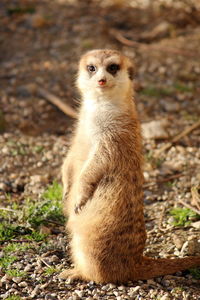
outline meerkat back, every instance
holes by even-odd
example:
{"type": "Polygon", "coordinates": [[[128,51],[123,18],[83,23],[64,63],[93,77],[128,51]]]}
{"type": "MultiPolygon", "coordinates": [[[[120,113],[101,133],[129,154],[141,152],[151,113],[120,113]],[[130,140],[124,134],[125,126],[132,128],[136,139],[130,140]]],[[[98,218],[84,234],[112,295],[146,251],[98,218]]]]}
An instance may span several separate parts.
{"type": "Polygon", "coordinates": [[[71,254],[74,267],[61,273],[62,278],[76,278],[98,282],[125,282],[129,280],[150,278],[160,275],[169,274],[185,268],[200,264],[200,258],[187,258],[180,260],[161,259],[159,260],[143,257],[143,253],[146,237],[143,212],[142,186],[143,182],[141,136],[139,123],[133,100],[133,88],[132,84],[133,66],[130,60],[117,51],[111,50],[96,50],[86,53],[80,60],[77,85],[81,93],[82,100],[77,126],[70,150],[62,168],[64,191],[64,211],[68,218],[67,228],[71,236],[71,254]]]}

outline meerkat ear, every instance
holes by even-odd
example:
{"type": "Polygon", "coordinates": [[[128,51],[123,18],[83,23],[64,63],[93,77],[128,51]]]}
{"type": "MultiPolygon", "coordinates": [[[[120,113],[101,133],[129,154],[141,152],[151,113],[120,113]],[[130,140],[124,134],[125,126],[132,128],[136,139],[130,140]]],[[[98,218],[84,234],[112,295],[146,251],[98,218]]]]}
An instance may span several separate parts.
{"type": "Polygon", "coordinates": [[[135,76],[134,71],[134,70],[133,66],[132,66],[128,68],[128,75],[130,80],[133,80],[134,78],[134,74],[135,76]]]}

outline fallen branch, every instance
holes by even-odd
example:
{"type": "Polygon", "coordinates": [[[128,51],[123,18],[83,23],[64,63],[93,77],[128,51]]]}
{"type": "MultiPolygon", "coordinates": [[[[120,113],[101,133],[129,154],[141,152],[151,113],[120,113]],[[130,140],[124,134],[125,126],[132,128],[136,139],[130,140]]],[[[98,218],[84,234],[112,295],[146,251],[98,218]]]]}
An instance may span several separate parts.
{"type": "Polygon", "coordinates": [[[63,112],[67,115],[73,118],[77,118],[77,112],[70,106],[65,103],[56,96],[49,92],[43,88],[39,87],[37,87],[36,91],[38,95],[39,95],[49,101],[57,107],[63,112]]]}
{"type": "Polygon", "coordinates": [[[154,182],[148,182],[145,184],[144,185],[145,189],[147,187],[153,186],[159,183],[162,183],[167,182],[180,177],[184,175],[183,173],[178,173],[180,174],[175,174],[165,178],[157,180],[154,182]]]}
{"type": "Polygon", "coordinates": [[[47,267],[51,267],[51,265],[47,263],[44,259],[40,258],[39,258],[41,262],[47,266],[47,267]]]}
{"type": "Polygon", "coordinates": [[[170,142],[166,144],[162,147],[156,151],[155,156],[158,156],[159,155],[166,150],[170,148],[173,144],[177,142],[183,137],[187,135],[195,129],[198,129],[196,128],[200,127],[200,120],[196,122],[195,123],[188,127],[180,133],[174,137],[171,141],[172,142],[170,142]]]}
{"type": "Polygon", "coordinates": [[[112,29],[109,31],[112,36],[118,41],[124,45],[126,46],[133,47],[139,47],[143,46],[147,47],[146,46],[145,44],[141,44],[141,43],[130,40],[124,37],[118,30],[112,29]]]}
{"type": "Polygon", "coordinates": [[[109,32],[115,39],[124,45],[130,47],[140,48],[140,50],[149,51],[159,51],[168,52],[172,54],[185,56],[190,57],[196,57],[196,53],[192,53],[181,49],[177,49],[175,48],[158,45],[152,44],[146,44],[138,42],[131,40],[128,39],[123,36],[122,33],[115,29],[111,29],[109,32]]]}
{"type": "Polygon", "coordinates": [[[180,203],[187,208],[191,209],[193,211],[199,215],[200,215],[200,210],[197,209],[185,202],[181,200],[179,200],[179,204],[180,203]]]}
{"type": "Polygon", "coordinates": [[[200,210],[200,196],[198,191],[198,187],[197,186],[193,186],[192,188],[191,186],[191,193],[192,197],[191,204],[197,207],[198,210],[200,210]]]}
{"type": "Polygon", "coordinates": [[[49,101],[67,115],[73,118],[77,118],[77,112],[70,106],[62,101],[60,98],[49,92],[45,89],[41,87],[34,83],[30,84],[28,84],[22,87],[24,90],[31,94],[37,95],[49,101]]]}
{"type": "Polygon", "coordinates": [[[166,208],[164,204],[163,206],[160,214],[159,222],[158,223],[158,227],[160,231],[165,231],[165,227],[164,229],[162,226],[163,221],[166,208]]]}
{"type": "MultiPolygon", "coordinates": [[[[35,241],[31,240],[27,240],[27,239],[22,240],[14,239],[10,239],[1,241],[0,242],[1,243],[11,242],[16,243],[32,243],[35,241]]],[[[39,242],[37,242],[37,244],[41,244],[43,242],[41,241],[39,242]]]]}
{"type": "Polygon", "coordinates": [[[3,207],[0,207],[0,211],[1,210],[12,212],[17,212],[15,210],[3,207]]]}

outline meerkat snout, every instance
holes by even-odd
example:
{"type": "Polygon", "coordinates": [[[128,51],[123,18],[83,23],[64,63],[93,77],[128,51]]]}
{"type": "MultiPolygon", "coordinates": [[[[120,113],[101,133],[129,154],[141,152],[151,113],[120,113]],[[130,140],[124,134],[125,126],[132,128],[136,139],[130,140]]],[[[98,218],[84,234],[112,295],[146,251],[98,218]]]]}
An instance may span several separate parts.
{"type": "MultiPolygon", "coordinates": [[[[89,69],[90,82],[92,83],[94,90],[96,86],[98,88],[103,88],[107,87],[108,88],[112,88],[113,86],[112,78],[111,77],[107,71],[105,66],[100,66],[96,64],[95,68],[94,66],[94,71],[90,71],[89,69]]],[[[91,66],[90,67],[91,69],[91,66]]]]}
{"type": "Polygon", "coordinates": [[[98,81],[99,86],[105,86],[106,82],[107,82],[106,78],[103,78],[98,81]]]}

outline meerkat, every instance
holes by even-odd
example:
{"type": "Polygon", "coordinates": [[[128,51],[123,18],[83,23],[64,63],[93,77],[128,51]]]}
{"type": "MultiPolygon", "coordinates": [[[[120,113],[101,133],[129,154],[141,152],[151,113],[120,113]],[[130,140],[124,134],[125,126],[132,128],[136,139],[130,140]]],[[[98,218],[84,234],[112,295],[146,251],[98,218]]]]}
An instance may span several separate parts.
{"type": "Polygon", "coordinates": [[[71,254],[74,268],[63,271],[59,277],[94,281],[98,283],[117,282],[126,282],[130,280],[143,280],[167,274],[171,274],[200,264],[200,257],[190,257],[174,259],[155,259],[143,256],[143,250],[145,246],[146,234],[143,210],[143,175],[142,166],[143,162],[141,130],[133,98],[133,86],[132,82],[134,70],[133,65],[129,58],[114,50],[94,50],[83,55],[80,61],[77,82],[82,98],[78,121],[71,147],[62,167],[62,174],[64,189],[64,213],[68,216],[67,229],[71,236],[71,254]]]}

